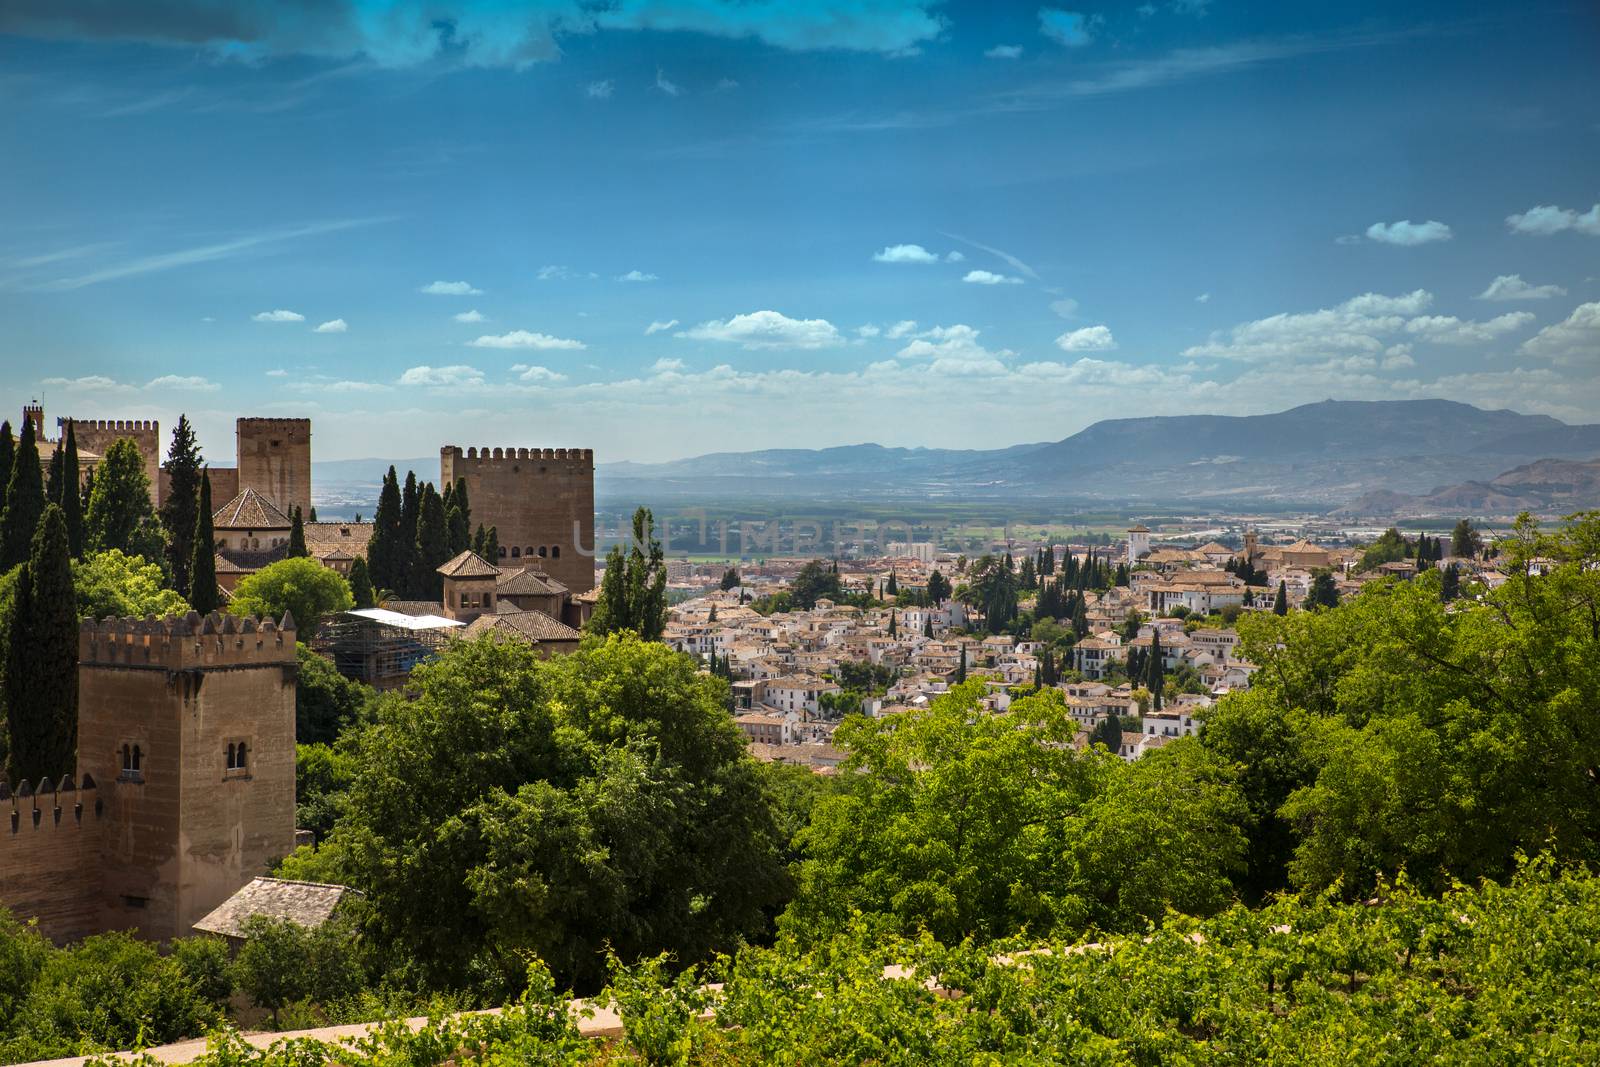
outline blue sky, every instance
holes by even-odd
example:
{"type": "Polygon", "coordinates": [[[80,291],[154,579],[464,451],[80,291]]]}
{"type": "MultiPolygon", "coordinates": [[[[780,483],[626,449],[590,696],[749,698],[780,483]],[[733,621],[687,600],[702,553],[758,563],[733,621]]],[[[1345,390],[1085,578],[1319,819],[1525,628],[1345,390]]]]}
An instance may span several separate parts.
{"type": "Polygon", "coordinates": [[[1253,413],[1319,399],[1438,396],[1600,422],[1600,14],[1589,4],[1272,4],[1221,0],[1108,5],[762,0],[260,2],[9,0],[0,12],[0,388],[16,402],[39,395],[54,415],[193,418],[219,462],[229,457],[234,414],[305,414],[316,420],[317,458],[426,455],[443,443],[593,446],[599,459],[666,459],[713,450],[854,443],[987,447],[1060,438],[1102,417],[1198,412],[1253,413]]]}

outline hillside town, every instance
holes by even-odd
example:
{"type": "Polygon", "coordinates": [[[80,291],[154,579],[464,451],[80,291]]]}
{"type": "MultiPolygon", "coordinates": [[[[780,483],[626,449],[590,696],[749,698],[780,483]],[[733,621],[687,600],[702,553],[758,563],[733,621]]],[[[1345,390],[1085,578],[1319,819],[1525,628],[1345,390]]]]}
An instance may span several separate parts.
{"type": "Polygon", "coordinates": [[[1137,524],[1112,548],[1066,543],[1016,543],[995,560],[1012,571],[1022,557],[1016,614],[1031,621],[1026,631],[991,626],[967,581],[978,563],[923,543],[894,543],[892,557],[827,562],[794,558],[739,564],[675,564],[675,588],[689,594],[670,610],[664,639],[672,648],[698,657],[730,682],[735,718],[757,759],[800,764],[831,774],[845,755],[831,743],[835,729],[851,712],[881,718],[924,707],[963,680],[982,681],[984,707],[1003,712],[1015,697],[1050,688],[1060,690],[1077,726],[1080,748],[1099,740],[1130,761],[1200,729],[1197,713],[1234,691],[1248,689],[1257,666],[1240,656],[1237,621],[1244,612],[1281,612],[1315,602],[1315,596],[1350,597],[1374,579],[1415,577],[1421,567],[1435,567],[1494,586],[1504,579],[1480,551],[1432,560],[1398,559],[1362,569],[1369,546],[1325,547],[1306,539],[1265,545],[1248,529],[1236,548],[1213,541],[1190,546],[1172,540],[1153,546],[1151,529],[1137,524]],[[1061,616],[1041,609],[1041,571],[1093,573],[1097,563],[1111,580],[1101,588],[1086,584],[1061,616]],[[794,605],[798,586],[822,573],[834,594],[794,605]]]}

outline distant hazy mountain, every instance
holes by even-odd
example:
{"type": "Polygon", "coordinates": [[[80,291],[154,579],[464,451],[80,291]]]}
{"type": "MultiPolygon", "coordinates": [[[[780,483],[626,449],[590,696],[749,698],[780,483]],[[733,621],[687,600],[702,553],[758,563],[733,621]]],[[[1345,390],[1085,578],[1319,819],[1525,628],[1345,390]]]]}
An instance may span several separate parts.
{"type": "Polygon", "coordinates": [[[988,451],[886,448],[871,444],[816,450],[793,449],[714,454],[658,464],[616,463],[597,467],[601,498],[722,498],[746,495],[858,498],[1054,498],[1087,502],[1221,502],[1337,505],[1377,491],[1422,496],[1441,486],[1492,479],[1513,465],[1543,458],[1588,458],[1600,452],[1600,426],[1571,426],[1549,416],[1485,409],[1443,400],[1353,402],[1325,401],[1267,415],[1153,417],[1105,420],[1057,442],[988,451]]]}
{"type": "Polygon", "coordinates": [[[1507,471],[1488,481],[1470,481],[1435,490],[1425,495],[1409,495],[1383,491],[1363,495],[1337,511],[1340,515],[1433,516],[1471,515],[1480,516],[1512,516],[1524,510],[1536,513],[1566,513],[1600,507],[1600,459],[1586,461],[1542,459],[1507,471]]]}

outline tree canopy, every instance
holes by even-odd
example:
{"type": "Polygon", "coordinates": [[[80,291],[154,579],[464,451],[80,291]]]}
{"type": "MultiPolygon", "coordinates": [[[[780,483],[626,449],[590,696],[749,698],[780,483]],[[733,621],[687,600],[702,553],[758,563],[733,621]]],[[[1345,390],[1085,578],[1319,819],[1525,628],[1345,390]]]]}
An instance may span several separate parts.
{"type": "Polygon", "coordinates": [[[280,620],[286,612],[292,614],[303,640],[310,640],[326,615],[349,610],[354,604],[348,584],[342,576],[313,559],[301,557],[281,560],[270,564],[240,581],[228,606],[230,614],[245,616],[268,615],[280,620]]]}

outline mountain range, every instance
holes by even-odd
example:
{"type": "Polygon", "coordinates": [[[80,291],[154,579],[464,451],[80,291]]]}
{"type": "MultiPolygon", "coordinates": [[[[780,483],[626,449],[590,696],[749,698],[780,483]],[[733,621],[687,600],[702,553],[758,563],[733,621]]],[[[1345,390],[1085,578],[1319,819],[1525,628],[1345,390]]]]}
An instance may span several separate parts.
{"type": "MultiPolygon", "coordinates": [[[[601,506],[740,499],[1049,501],[1090,506],[1120,504],[1351,508],[1353,513],[1377,514],[1386,506],[1419,513],[1435,507],[1483,514],[1600,505],[1595,465],[1560,463],[1600,457],[1600,425],[1573,425],[1548,417],[1434,399],[1395,401],[1324,401],[1259,416],[1160,416],[1102,420],[1061,440],[982,450],[887,447],[872,443],[828,448],[720,452],[659,463],[619,462],[597,464],[597,500],[601,506]]],[[[342,487],[343,496],[375,500],[377,481],[390,462],[436,478],[437,459],[412,461],[352,460],[314,464],[314,485],[342,487]]]]}

